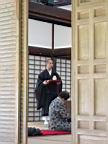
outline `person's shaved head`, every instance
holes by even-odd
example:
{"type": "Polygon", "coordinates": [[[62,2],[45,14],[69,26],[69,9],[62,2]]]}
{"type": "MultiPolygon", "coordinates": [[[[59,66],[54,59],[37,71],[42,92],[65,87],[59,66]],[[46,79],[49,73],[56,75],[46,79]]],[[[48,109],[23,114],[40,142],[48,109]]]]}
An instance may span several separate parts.
{"type": "Polygon", "coordinates": [[[50,57],[48,60],[47,58],[47,66],[48,70],[52,69],[53,67],[53,61],[50,57]]]}

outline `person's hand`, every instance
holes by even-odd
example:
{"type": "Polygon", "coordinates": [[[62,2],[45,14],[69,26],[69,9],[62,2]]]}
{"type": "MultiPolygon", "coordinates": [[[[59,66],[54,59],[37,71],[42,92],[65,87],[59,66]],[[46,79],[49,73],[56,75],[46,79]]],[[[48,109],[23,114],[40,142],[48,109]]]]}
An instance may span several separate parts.
{"type": "Polygon", "coordinates": [[[45,85],[49,84],[49,80],[46,80],[42,83],[45,85]]]}

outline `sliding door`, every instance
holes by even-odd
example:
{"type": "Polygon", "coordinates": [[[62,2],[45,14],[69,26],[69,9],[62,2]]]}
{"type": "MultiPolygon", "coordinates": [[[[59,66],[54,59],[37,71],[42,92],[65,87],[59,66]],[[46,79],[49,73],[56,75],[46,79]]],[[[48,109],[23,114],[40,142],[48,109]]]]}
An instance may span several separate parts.
{"type": "Polygon", "coordinates": [[[108,0],[73,0],[73,9],[72,16],[73,37],[72,60],[73,63],[72,68],[72,116],[73,120],[72,121],[72,125],[73,143],[84,144],[108,144],[108,0]]]}

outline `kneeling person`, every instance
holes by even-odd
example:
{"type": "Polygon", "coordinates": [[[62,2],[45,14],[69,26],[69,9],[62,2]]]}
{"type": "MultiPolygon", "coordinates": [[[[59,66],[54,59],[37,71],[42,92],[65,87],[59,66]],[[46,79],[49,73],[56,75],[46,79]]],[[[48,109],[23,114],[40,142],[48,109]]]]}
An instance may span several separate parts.
{"type": "Polygon", "coordinates": [[[49,120],[50,118],[49,123],[49,129],[52,130],[67,131],[71,131],[71,122],[68,121],[69,117],[67,116],[67,112],[65,107],[64,104],[67,100],[69,97],[69,93],[66,91],[62,91],[57,98],[52,101],[49,107],[49,120]]]}

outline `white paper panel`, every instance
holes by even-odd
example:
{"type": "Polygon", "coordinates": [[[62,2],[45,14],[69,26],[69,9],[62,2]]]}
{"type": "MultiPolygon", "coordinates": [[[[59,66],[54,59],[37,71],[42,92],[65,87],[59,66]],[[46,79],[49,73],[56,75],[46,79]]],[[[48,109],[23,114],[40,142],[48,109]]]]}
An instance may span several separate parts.
{"type": "Polygon", "coordinates": [[[51,48],[52,44],[52,24],[44,22],[31,19],[29,19],[29,33],[28,31],[29,36],[28,41],[29,39],[29,46],[40,47],[51,48]]]}

